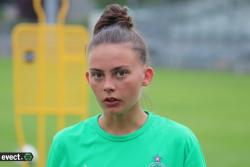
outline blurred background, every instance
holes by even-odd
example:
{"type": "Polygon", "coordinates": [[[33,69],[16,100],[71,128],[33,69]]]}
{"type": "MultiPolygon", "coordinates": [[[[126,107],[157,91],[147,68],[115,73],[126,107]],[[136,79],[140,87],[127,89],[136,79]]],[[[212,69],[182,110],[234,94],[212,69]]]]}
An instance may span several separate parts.
{"type": "MultiPolygon", "coordinates": [[[[109,0],[69,0],[70,5],[65,23],[71,25],[80,25],[86,27],[91,33],[96,20],[106,5],[110,3],[118,3],[129,7],[129,11],[133,18],[137,29],[145,38],[150,52],[152,65],[157,71],[152,85],[145,90],[142,103],[147,109],[186,125],[192,129],[199,139],[207,162],[207,166],[216,167],[246,167],[250,165],[250,36],[250,0],[119,0],[115,1],[109,0]]],[[[13,115],[14,108],[13,85],[18,83],[13,83],[13,66],[11,36],[14,27],[20,23],[37,23],[37,18],[32,6],[32,0],[0,0],[0,126],[0,152],[18,151],[17,137],[13,115]]],[[[43,0],[43,5],[47,14],[47,21],[50,25],[55,23],[55,9],[59,8],[60,0],[43,0]]],[[[89,116],[101,112],[91,91],[89,91],[89,116]]],[[[29,143],[36,147],[34,136],[37,131],[29,126],[36,121],[27,119],[27,127],[26,137],[31,139],[29,143]]],[[[12,162],[0,162],[0,166],[20,166],[20,164],[12,162]]],[[[51,139],[55,132],[55,128],[47,135],[47,147],[49,147],[51,139]]],[[[70,118],[69,125],[79,121],[79,119],[70,118]]],[[[47,122],[53,122],[53,118],[47,122]]]]}

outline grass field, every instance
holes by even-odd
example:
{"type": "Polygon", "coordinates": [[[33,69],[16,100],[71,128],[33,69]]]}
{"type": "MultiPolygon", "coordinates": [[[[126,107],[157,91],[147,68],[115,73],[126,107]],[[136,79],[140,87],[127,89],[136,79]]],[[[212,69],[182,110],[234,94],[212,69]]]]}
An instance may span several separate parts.
{"type": "MultiPolygon", "coordinates": [[[[158,69],[153,82],[151,86],[145,90],[143,98],[143,104],[146,108],[164,116],[168,117],[188,126],[194,131],[199,139],[204,152],[208,167],[248,167],[250,163],[250,75],[242,75],[233,73],[223,72],[192,71],[176,70],[168,70],[158,69]]],[[[12,80],[12,70],[11,59],[4,58],[0,58],[0,147],[0,151],[15,151],[17,147],[16,134],[14,127],[13,111],[12,80]]],[[[90,108],[90,115],[94,115],[100,110],[97,106],[92,94],[91,93],[90,108]]],[[[35,128],[27,125],[27,130],[31,130],[27,135],[31,143],[34,143],[35,135],[35,128]]],[[[0,162],[0,166],[10,167],[18,166],[13,162],[0,162]]],[[[28,118],[26,123],[35,123],[34,119],[28,118]]],[[[54,118],[50,118],[47,123],[53,122],[54,118]]],[[[50,131],[49,137],[50,139],[54,132],[50,131]]]]}

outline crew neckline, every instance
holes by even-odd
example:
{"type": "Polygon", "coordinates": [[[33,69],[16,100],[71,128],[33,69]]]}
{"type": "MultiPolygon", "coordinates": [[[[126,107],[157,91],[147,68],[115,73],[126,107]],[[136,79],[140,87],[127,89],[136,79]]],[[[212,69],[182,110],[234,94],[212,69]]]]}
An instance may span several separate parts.
{"type": "Polygon", "coordinates": [[[97,115],[95,119],[95,128],[97,133],[104,138],[109,140],[112,141],[119,142],[131,140],[139,136],[145,132],[150,126],[152,123],[152,113],[147,111],[144,112],[147,114],[147,118],[143,125],[138,129],[130,133],[123,135],[115,135],[108,132],[101,128],[101,126],[99,124],[98,120],[101,115],[102,114],[97,115]]]}

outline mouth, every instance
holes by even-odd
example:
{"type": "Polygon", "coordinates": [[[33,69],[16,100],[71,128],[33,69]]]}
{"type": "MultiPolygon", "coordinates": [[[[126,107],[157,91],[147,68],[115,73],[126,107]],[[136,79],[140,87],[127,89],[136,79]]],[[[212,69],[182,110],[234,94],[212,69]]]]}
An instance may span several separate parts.
{"type": "Polygon", "coordinates": [[[105,98],[103,101],[104,105],[109,108],[112,107],[116,107],[120,104],[121,100],[113,97],[107,97],[109,98],[105,98]]]}

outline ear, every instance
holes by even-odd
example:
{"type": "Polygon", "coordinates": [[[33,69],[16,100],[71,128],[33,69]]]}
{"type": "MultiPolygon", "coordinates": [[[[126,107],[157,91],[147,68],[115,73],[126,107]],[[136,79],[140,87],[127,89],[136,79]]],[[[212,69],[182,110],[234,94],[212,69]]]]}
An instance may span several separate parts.
{"type": "Polygon", "coordinates": [[[85,74],[85,77],[88,83],[89,83],[89,74],[88,70],[85,74]]]}
{"type": "Polygon", "coordinates": [[[148,66],[146,66],[144,70],[144,78],[142,84],[142,86],[148,86],[153,78],[154,74],[154,71],[152,67],[148,66]]]}

